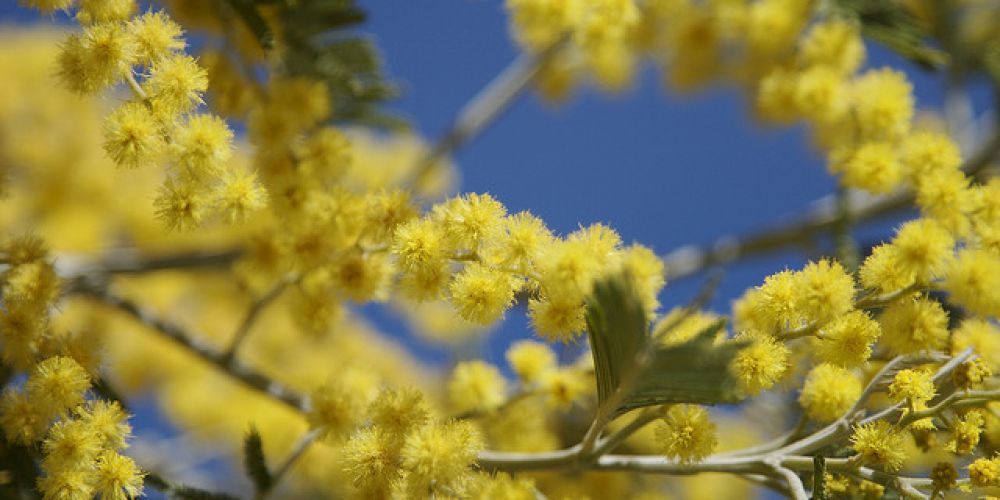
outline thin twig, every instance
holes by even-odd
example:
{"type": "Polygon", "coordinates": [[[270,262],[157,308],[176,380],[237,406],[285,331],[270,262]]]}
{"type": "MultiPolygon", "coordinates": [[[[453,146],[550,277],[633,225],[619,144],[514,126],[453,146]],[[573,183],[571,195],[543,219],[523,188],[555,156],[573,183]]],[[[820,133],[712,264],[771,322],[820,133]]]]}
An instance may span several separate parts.
{"type": "Polygon", "coordinates": [[[255,500],[263,500],[274,490],[276,486],[292,467],[305,453],[309,448],[322,434],[322,429],[317,428],[311,430],[301,437],[295,446],[283,462],[275,470],[268,488],[257,493],[255,500]]]}
{"type": "Polygon", "coordinates": [[[110,291],[106,285],[91,278],[78,279],[71,289],[76,293],[86,295],[126,313],[144,325],[157,331],[202,359],[213,364],[250,388],[257,390],[299,411],[307,411],[307,401],[305,397],[287,388],[271,378],[256,371],[234,360],[227,360],[223,354],[218,352],[211,346],[203,342],[180,326],[160,317],[143,307],[110,291]]]}
{"type": "Polygon", "coordinates": [[[254,301],[248,309],[244,317],[233,336],[229,346],[222,356],[227,363],[234,359],[239,349],[261,313],[274,301],[278,298],[281,294],[294,279],[283,278],[277,283],[266,293],[254,301]]]}
{"type": "Polygon", "coordinates": [[[540,394],[536,386],[527,386],[516,392],[497,407],[490,409],[484,409],[478,408],[461,413],[452,417],[453,419],[462,420],[476,418],[488,415],[501,414],[517,403],[535,395],[540,394]]]}
{"type": "Polygon", "coordinates": [[[215,252],[199,252],[181,253],[158,256],[145,255],[134,249],[120,249],[106,253],[98,262],[70,254],[60,254],[56,260],[60,276],[69,279],[82,275],[95,274],[107,275],[124,274],[137,274],[165,270],[215,268],[222,268],[230,265],[242,255],[242,251],[234,249],[215,252]]]}
{"type": "Polygon", "coordinates": [[[805,490],[803,483],[800,477],[793,471],[784,467],[775,465],[774,469],[775,473],[781,476],[787,484],[790,490],[792,498],[796,500],[808,500],[809,497],[805,490]]]}
{"type": "MultiPolygon", "coordinates": [[[[802,218],[783,226],[765,230],[742,237],[724,236],[709,245],[685,245],[662,257],[666,265],[668,279],[676,280],[697,274],[712,266],[726,264],[790,247],[807,245],[815,241],[818,236],[834,229],[839,221],[836,204],[831,194],[812,203],[815,208],[802,218]]],[[[851,200],[849,216],[856,223],[871,221],[894,214],[912,207],[915,196],[908,191],[889,195],[851,200]]],[[[1000,133],[996,133],[962,166],[968,175],[979,174],[1000,152],[1000,133]]],[[[851,194],[860,197],[860,192],[851,194]]]]}
{"type": "Polygon", "coordinates": [[[594,456],[600,456],[613,451],[627,439],[650,423],[658,419],[662,416],[662,412],[657,408],[646,408],[641,412],[630,422],[607,438],[598,441],[593,451],[594,456]]]}
{"type": "MultiPolygon", "coordinates": [[[[853,407],[841,417],[827,426],[802,439],[778,449],[773,453],[786,455],[801,454],[807,454],[839,440],[846,436],[851,430],[857,408],[853,407]]],[[[939,381],[948,375],[962,363],[968,360],[973,355],[971,347],[953,357],[935,373],[934,380],[939,381]]],[[[880,419],[898,417],[905,408],[904,404],[896,404],[857,423],[864,424],[880,419]]],[[[861,397],[867,397],[864,392],[861,397]]]]}
{"type": "Polygon", "coordinates": [[[145,91],[137,81],[134,75],[131,71],[128,71],[125,78],[128,85],[130,89],[134,96],[146,103],[149,104],[149,98],[145,91]]]}
{"type": "Polygon", "coordinates": [[[913,354],[915,355],[898,356],[884,365],[872,378],[859,397],[848,411],[843,415],[849,418],[860,410],[871,396],[877,391],[881,389],[886,381],[897,372],[907,366],[911,366],[936,361],[940,361],[940,358],[929,354],[913,354]]]}

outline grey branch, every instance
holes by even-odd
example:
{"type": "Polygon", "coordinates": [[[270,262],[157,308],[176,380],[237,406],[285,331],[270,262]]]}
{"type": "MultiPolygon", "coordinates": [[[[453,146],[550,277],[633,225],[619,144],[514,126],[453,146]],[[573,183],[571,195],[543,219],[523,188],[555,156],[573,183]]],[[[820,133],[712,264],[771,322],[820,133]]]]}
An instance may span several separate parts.
{"type": "Polygon", "coordinates": [[[182,327],[166,319],[158,317],[155,313],[140,305],[111,291],[106,283],[94,277],[82,277],[75,280],[69,288],[69,292],[88,296],[100,302],[113,307],[130,316],[139,322],[157,331],[202,359],[215,365],[246,386],[261,392],[297,410],[306,411],[308,402],[305,397],[291,390],[269,377],[216,350],[182,327]]]}
{"type": "MultiPolygon", "coordinates": [[[[674,280],[694,275],[710,267],[727,264],[748,258],[765,254],[785,248],[810,245],[821,235],[833,231],[839,222],[838,209],[833,194],[813,202],[812,207],[804,217],[780,227],[764,230],[744,237],[724,236],[709,245],[685,245],[670,252],[663,257],[667,270],[667,278],[674,280]]],[[[850,209],[848,217],[856,223],[872,221],[898,213],[913,206],[914,196],[911,192],[901,192],[884,196],[872,196],[852,190],[849,202],[850,209]]],[[[974,176],[981,174],[1000,152],[1000,133],[993,135],[962,167],[967,174],[974,176]]]]}

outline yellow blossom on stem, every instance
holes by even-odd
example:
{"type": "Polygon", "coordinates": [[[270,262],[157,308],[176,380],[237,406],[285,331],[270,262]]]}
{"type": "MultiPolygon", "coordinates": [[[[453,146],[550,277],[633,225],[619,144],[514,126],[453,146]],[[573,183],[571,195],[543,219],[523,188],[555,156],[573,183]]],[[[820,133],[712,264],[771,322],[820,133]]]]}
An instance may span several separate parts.
{"type": "Polygon", "coordinates": [[[572,368],[563,368],[544,372],[541,376],[539,382],[540,389],[547,395],[547,402],[553,407],[564,410],[568,408],[586,392],[592,380],[584,376],[579,370],[572,368]]]}
{"type": "Polygon", "coordinates": [[[449,288],[450,301],[455,307],[459,315],[465,319],[474,323],[489,325],[503,317],[506,310],[510,308],[514,300],[514,295],[521,283],[518,279],[507,272],[495,269],[481,263],[471,263],[460,273],[456,275],[449,288]]]}
{"type": "Polygon", "coordinates": [[[858,25],[849,22],[840,20],[830,20],[815,24],[803,37],[798,52],[799,61],[803,66],[820,65],[829,67],[844,75],[849,75],[859,68],[865,57],[865,49],[858,25]]]}
{"type": "Polygon", "coordinates": [[[794,92],[795,106],[801,115],[815,122],[826,123],[836,122],[849,110],[849,88],[843,76],[831,67],[819,65],[809,68],[799,74],[795,81],[795,88],[794,92]]]}
{"type": "Polygon", "coordinates": [[[191,110],[196,106],[202,103],[202,96],[208,85],[207,73],[192,57],[184,54],[171,54],[152,64],[150,69],[151,73],[142,86],[148,94],[154,111],[161,117],[172,117],[191,110]]]}
{"type": "Polygon", "coordinates": [[[381,494],[386,495],[391,481],[395,479],[399,471],[398,455],[399,451],[393,440],[389,439],[380,427],[371,427],[359,431],[353,435],[343,448],[343,469],[352,480],[354,485],[363,492],[374,495],[381,494]]]}
{"type": "Polygon", "coordinates": [[[374,376],[357,369],[350,368],[339,373],[337,378],[319,387],[312,393],[310,410],[307,417],[311,426],[322,430],[324,435],[335,438],[345,435],[363,419],[368,403],[377,396],[377,381],[374,376]]]}
{"type": "Polygon", "coordinates": [[[637,244],[626,248],[622,254],[622,268],[631,277],[633,286],[645,311],[650,318],[655,317],[656,312],[660,305],[658,295],[666,283],[664,276],[665,267],[661,259],[649,248],[637,244]]]}
{"type": "Polygon", "coordinates": [[[397,257],[401,268],[405,271],[418,270],[430,267],[435,267],[444,261],[446,249],[444,245],[444,237],[441,227],[435,222],[429,219],[416,219],[400,225],[395,232],[393,247],[393,252],[397,257]]]}
{"type": "Polygon", "coordinates": [[[1000,457],[995,457],[991,458],[980,458],[971,463],[968,467],[969,472],[969,476],[973,485],[981,487],[1000,486],[1000,457]]]}
{"type": "Polygon", "coordinates": [[[842,416],[854,403],[862,392],[862,385],[860,379],[848,370],[834,365],[824,363],[816,366],[809,372],[799,397],[799,402],[808,416],[818,422],[830,422],[842,416]]]}
{"type": "Polygon", "coordinates": [[[900,158],[905,170],[912,182],[919,183],[923,178],[932,173],[938,172],[957,171],[961,163],[961,155],[958,147],[950,137],[940,133],[919,131],[905,136],[902,141],[900,158]]]}
{"type": "Polygon", "coordinates": [[[904,354],[927,349],[938,350],[945,346],[948,336],[948,314],[938,302],[922,297],[909,299],[901,299],[888,306],[878,318],[883,330],[882,339],[893,354],[904,354]]]}
{"type": "Polygon", "coordinates": [[[975,353],[980,357],[976,359],[983,359],[993,371],[1000,370],[1000,328],[985,319],[965,318],[951,334],[951,353],[956,354],[972,346],[975,353]]]}
{"type": "Polygon", "coordinates": [[[530,299],[528,314],[535,332],[547,340],[567,342],[574,339],[586,329],[585,316],[585,305],[580,301],[570,299],[542,300],[530,299]]]}
{"type": "Polygon", "coordinates": [[[442,258],[434,261],[424,262],[420,267],[404,271],[399,281],[399,286],[401,294],[408,299],[418,301],[426,301],[435,300],[441,297],[442,293],[450,278],[450,267],[447,261],[442,258]]]}
{"type": "Polygon", "coordinates": [[[367,414],[371,424],[386,433],[387,437],[401,443],[404,438],[411,430],[421,427],[429,421],[431,411],[422,393],[415,389],[406,388],[402,389],[383,389],[367,408],[367,414]]]}
{"type": "Polygon", "coordinates": [[[930,478],[935,489],[939,491],[944,491],[956,487],[958,476],[958,472],[954,464],[947,462],[938,462],[931,471],[930,478]]]}
{"type": "Polygon", "coordinates": [[[505,7],[510,15],[514,36],[521,45],[530,50],[538,51],[555,42],[583,16],[587,4],[579,0],[554,1],[548,0],[505,0],[505,7]]]}
{"type": "Polygon", "coordinates": [[[220,171],[232,155],[232,141],[233,135],[225,121],[218,117],[207,114],[191,114],[184,123],[176,127],[172,132],[172,141],[171,146],[174,157],[179,164],[185,167],[190,174],[195,176],[210,175],[220,171]]]}
{"type": "Polygon", "coordinates": [[[873,248],[871,253],[864,261],[860,267],[858,273],[861,283],[865,288],[882,293],[890,293],[904,288],[913,283],[914,276],[897,265],[899,249],[891,244],[882,244],[873,248]]]}
{"type": "Polygon", "coordinates": [[[980,385],[987,380],[993,375],[993,371],[988,362],[978,356],[971,360],[961,363],[952,374],[952,380],[956,387],[964,389],[970,389],[980,385]]]}
{"type": "Polygon", "coordinates": [[[580,238],[558,241],[547,247],[540,257],[537,266],[540,281],[543,291],[549,299],[560,303],[581,302],[585,295],[589,293],[595,279],[603,269],[601,258],[593,248],[580,238]]]}
{"type": "Polygon", "coordinates": [[[128,32],[134,41],[137,53],[137,63],[145,65],[150,65],[174,52],[182,51],[186,45],[183,35],[183,29],[176,23],[163,11],[150,11],[128,22],[128,32]]]}
{"type": "Polygon", "coordinates": [[[935,219],[950,231],[958,236],[963,236],[967,234],[970,228],[970,222],[967,215],[975,208],[975,192],[969,188],[969,180],[961,170],[942,170],[928,173],[919,179],[916,185],[916,203],[925,214],[935,219]]]}
{"type": "Polygon", "coordinates": [[[855,427],[850,440],[852,448],[860,454],[864,463],[883,465],[888,471],[896,471],[900,469],[906,458],[905,445],[904,447],[905,437],[903,433],[884,420],[879,420],[855,427]]]}
{"type": "Polygon", "coordinates": [[[139,496],[143,488],[143,474],[132,459],[112,451],[106,451],[98,457],[96,463],[95,478],[95,489],[102,499],[113,500],[130,500],[139,496]]]}
{"type": "Polygon", "coordinates": [[[831,160],[830,171],[842,174],[842,183],[846,186],[865,190],[874,193],[886,193],[894,189],[902,179],[902,171],[898,161],[894,145],[888,142],[876,141],[864,143],[852,150],[835,154],[831,160]]]}
{"type": "Polygon", "coordinates": [[[30,445],[42,437],[46,430],[52,417],[35,401],[27,398],[26,394],[7,387],[0,398],[0,425],[7,440],[24,445],[30,445]]]}
{"type": "Polygon", "coordinates": [[[756,94],[754,102],[755,110],[759,118],[768,122],[783,123],[790,123],[800,117],[799,110],[800,110],[797,96],[798,90],[797,78],[799,72],[780,66],[772,69],[759,80],[756,90],[756,94]]]}
{"type": "Polygon", "coordinates": [[[791,352],[784,344],[766,336],[757,335],[747,337],[751,339],[751,345],[741,350],[733,360],[731,369],[744,391],[750,395],[755,395],[773,386],[788,369],[788,359],[791,352]]]}
{"type": "Polygon", "coordinates": [[[409,474],[407,480],[412,482],[411,486],[446,486],[455,482],[468,472],[468,468],[475,460],[483,445],[479,432],[468,421],[456,421],[433,425],[429,425],[415,431],[408,436],[401,453],[403,467],[409,474]]]}
{"type": "Polygon", "coordinates": [[[874,320],[865,311],[853,311],[840,316],[823,327],[819,338],[814,343],[819,358],[826,362],[845,367],[855,367],[864,364],[871,355],[873,345],[881,335],[881,328],[878,322],[874,320]]]}
{"type": "Polygon", "coordinates": [[[548,345],[530,340],[522,340],[512,344],[506,352],[506,358],[512,369],[524,383],[531,383],[537,381],[539,377],[557,367],[556,355],[548,345]]]}
{"type": "Polygon", "coordinates": [[[838,262],[824,259],[817,262],[812,262],[796,275],[795,286],[794,308],[807,318],[820,322],[826,322],[852,309],[855,290],[853,279],[838,262]]]}
{"type": "Polygon", "coordinates": [[[497,368],[481,361],[460,362],[454,369],[448,383],[449,398],[457,412],[484,411],[493,410],[503,404],[507,397],[506,381],[497,368]]]}
{"type": "Polygon", "coordinates": [[[499,236],[503,229],[503,222],[506,215],[506,208],[489,194],[481,194],[471,193],[464,196],[453,198],[433,208],[433,217],[440,222],[448,247],[454,251],[463,250],[477,251],[481,243],[491,241],[499,236]]]}
{"type": "Polygon", "coordinates": [[[27,7],[36,9],[45,14],[53,13],[60,10],[65,11],[72,7],[76,0],[18,0],[18,3],[27,7]]]}
{"type": "Polygon", "coordinates": [[[136,56],[135,47],[123,28],[117,23],[103,23],[89,26],[80,34],[70,35],[63,46],[59,58],[59,74],[66,85],[73,91],[84,94],[95,93],[112,85],[126,77],[136,56]]]}
{"type": "Polygon", "coordinates": [[[894,254],[895,260],[894,265],[899,267],[898,272],[912,275],[917,282],[924,283],[939,275],[945,265],[952,255],[952,250],[955,242],[951,234],[938,223],[931,219],[918,219],[904,224],[898,229],[892,244],[896,250],[894,254]]]}
{"type": "Polygon", "coordinates": [[[927,369],[904,369],[896,373],[889,387],[889,396],[898,402],[909,401],[914,405],[926,403],[935,396],[936,392],[932,377],[932,372],[927,369]]]}
{"type": "Polygon", "coordinates": [[[530,268],[537,258],[540,252],[553,241],[553,236],[541,219],[527,212],[521,212],[505,218],[503,224],[503,235],[495,240],[495,244],[484,249],[487,261],[494,262],[502,266],[517,270],[522,272],[530,268]]]}
{"type": "Polygon", "coordinates": [[[84,393],[90,386],[91,381],[88,373],[75,361],[71,358],[63,356],[55,356],[44,360],[34,367],[25,385],[26,396],[34,403],[45,409],[45,413],[51,416],[59,414],[83,402],[84,393]]]}
{"type": "Polygon", "coordinates": [[[985,420],[982,412],[978,410],[970,410],[959,420],[952,427],[952,436],[944,448],[958,455],[965,455],[973,452],[979,443],[981,434],[985,420]]]}
{"type": "Polygon", "coordinates": [[[15,300],[8,299],[5,304],[6,310],[0,310],[0,335],[4,342],[4,349],[0,354],[5,362],[20,370],[28,370],[35,364],[39,346],[45,332],[46,322],[44,310],[40,308],[38,303],[33,301],[15,300]]]}
{"type": "Polygon", "coordinates": [[[415,218],[417,213],[411,202],[409,193],[400,189],[381,190],[366,197],[366,207],[364,211],[364,229],[362,233],[362,242],[381,245],[388,243],[397,227],[415,218]]]}
{"type": "Polygon", "coordinates": [[[711,420],[708,412],[702,407],[695,405],[673,405],[667,412],[656,429],[656,438],[664,453],[669,458],[679,459],[683,463],[695,463],[702,460],[713,452],[717,444],[716,427],[711,420]]]}
{"type": "Polygon", "coordinates": [[[216,207],[220,210],[225,221],[230,224],[245,222],[250,218],[251,214],[265,207],[268,199],[268,193],[260,183],[255,172],[251,171],[246,172],[230,171],[223,176],[222,181],[214,190],[213,195],[216,207]]]}
{"type": "Polygon", "coordinates": [[[128,416],[118,403],[101,400],[90,400],[86,405],[78,406],[75,410],[78,419],[98,435],[104,448],[116,450],[127,447],[126,439],[131,435],[131,426],[127,423],[128,416]]]}
{"type": "Polygon", "coordinates": [[[6,259],[11,265],[15,266],[29,263],[45,259],[49,254],[49,250],[45,242],[41,237],[29,232],[10,239],[3,245],[3,251],[6,255],[6,259]]]}
{"type": "Polygon", "coordinates": [[[86,25],[96,23],[110,23],[124,21],[131,17],[137,9],[136,0],[80,0],[79,8],[77,13],[76,18],[81,24],[86,25]]]}
{"type": "Polygon", "coordinates": [[[119,167],[132,168],[155,162],[158,154],[165,146],[160,124],[143,103],[132,101],[120,106],[104,120],[104,150],[119,167]]]}
{"type": "Polygon", "coordinates": [[[912,86],[902,72],[887,68],[868,70],[856,79],[853,86],[853,112],[856,125],[862,138],[866,140],[887,139],[892,140],[903,136],[909,129],[914,110],[912,86]]]}
{"type": "Polygon", "coordinates": [[[758,326],[765,328],[769,331],[776,332],[798,326],[803,320],[802,312],[795,307],[796,296],[798,295],[798,285],[797,274],[787,269],[778,273],[773,274],[764,279],[764,284],[758,287],[753,294],[747,296],[747,306],[753,310],[753,314],[760,324],[758,326]]]}
{"type": "Polygon", "coordinates": [[[42,445],[43,456],[42,467],[48,475],[57,476],[67,471],[86,469],[95,461],[102,450],[102,444],[101,437],[89,426],[84,421],[68,419],[56,422],[51,428],[42,445]]]}
{"type": "Polygon", "coordinates": [[[956,259],[944,270],[944,289],[948,291],[950,300],[964,307],[972,313],[978,315],[995,317],[1000,316],[1000,257],[988,251],[974,248],[966,248],[959,252],[956,259]]]}
{"type": "Polygon", "coordinates": [[[39,489],[43,494],[44,498],[59,499],[84,499],[93,498],[95,491],[91,479],[92,473],[84,468],[79,470],[67,470],[55,475],[46,475],[38,480],[38,485],[39,489]]]}
{"type": "Polygon", "coordinates": [[[31,308],[38,314],[43,314],[46,307],[54,302],[60,290],[61,282],[52,264],[46,261],[35,261],[12,267],[3,275],[4,285],[4,298],[15,308],[25,306],[31,308]]]}
{"type": "Polygon", "coordinates": [[[207,203],[206,196],[200,192],[200,187],[195,180],[185,177],[179,178],[168,178],[161,187],[157,197],[153,202],[156,209],[156,216],[166,225],[168,229],[184,231],[196,228],[201,224],[207,210],[207,203]]]}

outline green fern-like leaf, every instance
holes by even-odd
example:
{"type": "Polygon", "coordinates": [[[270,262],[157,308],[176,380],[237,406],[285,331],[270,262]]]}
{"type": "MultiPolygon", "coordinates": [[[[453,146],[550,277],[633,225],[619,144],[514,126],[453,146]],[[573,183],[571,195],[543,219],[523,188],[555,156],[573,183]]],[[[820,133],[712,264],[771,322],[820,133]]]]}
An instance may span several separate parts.
{"type": "Polygon", "coordinates": [[[255,427],[251,427],[244,440],[244,464],[248,475],[252,481],[257,492],[267,491],[271,487],[273,480],[267,466],[262,447],[262,440],[260,435],[255,427]]]}
{"type": "Polygon", "coordinates": [[[692,403],[709,404],[737,402],[740,398],[740,392],[729,368],[732,360],[745,343],[729,341],[717,345],[715,341],[718,333],[725,325],[724,321],[717,322],[688,341],[678,345],[664,346],[652,340],[646,314],[635,292],[629,275],[620,274],[598,281],[587,304],[588,333],[594,361],[599,403],[604,405],[619,388],[627,392],[617,402],[614,413],[619,414],[636,408],[673,403],[692,403]]]}

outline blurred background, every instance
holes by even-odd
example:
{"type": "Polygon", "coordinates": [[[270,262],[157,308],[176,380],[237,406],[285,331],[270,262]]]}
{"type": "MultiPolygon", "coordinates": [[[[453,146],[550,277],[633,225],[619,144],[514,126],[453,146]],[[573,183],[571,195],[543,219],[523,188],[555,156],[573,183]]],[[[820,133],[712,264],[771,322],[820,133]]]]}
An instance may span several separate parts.
{"type": "MultiPolygon", "coordinates": [[[[460,173],[459,192],[489,192],[514,212],[528,210],[541,218],[560,235],[595,222],[604,222],[618,231],[625,243],[639,242],[664,255],[689,244],[710,245],[723,236],[745,236],[798,218],[818,199],[833,192],[836,186],[803,126],[772,128],[756,123],[741,90],[721,85],[682,95],[667,88],[658,68],[644,68],[632,86],[616,96],[584,85],[562,104],[547,103],[532,92],[522,97],[493,125],[453,155],[460,173]]],[[[431,142],[445,133],[461,108],[520,54],[508,32],[508,19],[500,0],[360,0],[369,17],[362,28],[381,50],[389,77],[400,85],[403,94],[388,105],[431,142]]],[[[794,268],[832,248],[828,240],[817,249],[795,249],[726,266],[710,308],[728,314],[730,302],[746,288],[760,283],[765,276],[787,266],[794,268]]],[[[914,86],[919,109],[939,110],[944,102],[944,85],[939,75],[928,73],[878,46],[869,45],[868,67],[890,65],[905,70],[914,86]]],[[[401,340],[423,359],[445,368],[455,360],[450,350],[415,337],[396,314],[380,304],[363,308],[382,331],[401,340]]],[[[502,366],[504,348],[514,340],[531,336],[523,308],[514,308],[499,327],[464,355],[479,355],[502,366]]],[[[9,1],[0,6],[0,31],[41,23],[74,29],[65,16],[42,17],[9,1]]],[[[660,300],[666,309],[688,302],[706,281],[705,272],[669,282],[660,300]]],[[[913,214],[902,212],[856,228],[856,238],[864,246],[890,236],[893,225],[913,214]]],[[[139,404],[135,424],[138,434],[153,432],[169,434],[169,426],[149,405],[139,404]]],[[[970,82],[969,95],[976,114],[990,106],[987,84],[970,82]]],[[[570,345],[564,356],[575,356],[580,347],[570,345]]]]}

